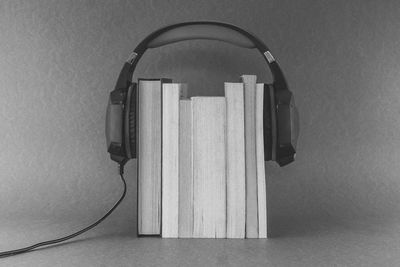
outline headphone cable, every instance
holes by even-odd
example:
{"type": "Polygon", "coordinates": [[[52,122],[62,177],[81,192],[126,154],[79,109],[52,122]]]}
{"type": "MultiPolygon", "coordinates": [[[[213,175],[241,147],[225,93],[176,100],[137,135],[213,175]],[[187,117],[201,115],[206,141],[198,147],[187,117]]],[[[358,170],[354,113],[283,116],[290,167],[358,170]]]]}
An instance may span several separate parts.
{"type": "Polygon", "coordinates": [[[123,192],[120,198],[108,212],[95,222],[88,226],[78,231],[67,236],[52,240],[42,242],[26,247],[18,249],[8,251],[0,252],[0,258],[21,254],[30,251],[39,247],[46,246],[66,241],[79,235],[91,229],[99,224],[109,216],[118,206],[122,201],[126,195],[127,187],[125,179],[123,175],[124,169],[123,164],[119,164],[119,172],[121,180],[123,183],[123,192]]]}

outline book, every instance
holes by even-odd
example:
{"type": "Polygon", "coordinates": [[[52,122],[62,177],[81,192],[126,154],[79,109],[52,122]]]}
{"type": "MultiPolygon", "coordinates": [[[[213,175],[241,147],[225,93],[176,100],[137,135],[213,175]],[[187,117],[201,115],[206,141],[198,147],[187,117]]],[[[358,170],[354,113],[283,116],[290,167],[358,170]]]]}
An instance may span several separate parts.
{"type": "Polygon", "coordinates": [[[267,86],[262,83],[257,83],[256,88],[256,101],[255,108],[256,130],[256,157],[257,189],[258,215],[258,238],[267,238],[267,222],[266,183],[265,169],[264,152],[264,145],[263,122],[263,113],[264,91],[264,85],[268,91],[269,90],[267,86]]]}
{"type": "Polygon", "coordinates": [[[225,134],[226,124],[226,104],[225,97],[192,97],[193,149],[193,237],[202,238],[226,238],[226,156],[225,152],[226,142],[225,134]]]}
{"type": "Polygon", "coordinates": [[[178,221],[179,199],[179,99],[187,95],[187,90],[186,85],[175,83],[164,83],[162,86],[162,225],[161,234],[163,238],[178,238],[178,221]]]}
{"type": "Polygon", "coordinates": [[[189,99],[181,99],[179,105],[179,208],[178,237],[183,238],[189,238],[193,236],[193,181],[192,140],[192,101],[189,99]]]}
{"type": "Polygon", "coordinates": [[[138,235],[160,235],[161,219],[161,99],[162,84],[172,82],[170,79],[139,79],[138,82],[138,171],[138,235]]]}
{"type": "Polygon", "coordinates": [[[258,238],[258,214],[257,193],[256,150],[256,121],[255,116],[256,94],[256,75],[242,75],[241,78],[244,85],[245,129],[245,161],[246,183],[246,238],[258,238]]]}
{"type": "Polygon", "coordinates": [[[245,154],[245,142],[244,119],[244,90],[243,83],[231,83],[225,82],[224,85],[225,89],[226,105],[226,145],[227,171],[226,175],[227,191],[227,238],[245,238],[246,209],[246,190],[245,154]]]}

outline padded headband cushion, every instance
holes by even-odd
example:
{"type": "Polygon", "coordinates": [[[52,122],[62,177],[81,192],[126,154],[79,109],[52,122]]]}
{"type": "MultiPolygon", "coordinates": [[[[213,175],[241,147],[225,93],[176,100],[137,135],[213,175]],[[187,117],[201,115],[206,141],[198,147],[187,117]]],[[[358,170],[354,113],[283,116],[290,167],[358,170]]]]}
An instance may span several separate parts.
{"type": "Polygon", "coordinates": [[[132,91],[129,101],[130,99],[130,107],[128,112],[129,120],[129,143],[131,154],[131,158],[136,158],[136,135],[137,131],[136,122],[136,117],[137,111],[136,113],[137,101],[137,87],[135,82],[135,86],[132,86],[132,91]]]}

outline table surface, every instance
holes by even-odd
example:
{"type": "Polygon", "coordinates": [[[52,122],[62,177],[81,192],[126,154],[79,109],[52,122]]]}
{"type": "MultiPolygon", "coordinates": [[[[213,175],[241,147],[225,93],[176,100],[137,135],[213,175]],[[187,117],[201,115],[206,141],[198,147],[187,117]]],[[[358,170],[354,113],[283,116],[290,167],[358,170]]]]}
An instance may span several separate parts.
{"type": "MultiPolygon", "coordinates": [[[[163,239],[155,237],[137,238],[132,226],[132,220],[125,220],[121,213],[106,221],[97,228],[77,238],[67,242],[20,255],[0,259],[0,266],[189,266],[400,266],[400,224],[395,221],[388,222],[380,219],[349,220],[319,220],[302,218],[282,220],[275,229],[275,236],[267,240],[247,239],[163,239]]],[[[53,238],[76,230],[83,226],[84,219],[46,219],[35,219],[14,221],[7,219],[0,219],[0,250],[12,249],[53,238]]]]}

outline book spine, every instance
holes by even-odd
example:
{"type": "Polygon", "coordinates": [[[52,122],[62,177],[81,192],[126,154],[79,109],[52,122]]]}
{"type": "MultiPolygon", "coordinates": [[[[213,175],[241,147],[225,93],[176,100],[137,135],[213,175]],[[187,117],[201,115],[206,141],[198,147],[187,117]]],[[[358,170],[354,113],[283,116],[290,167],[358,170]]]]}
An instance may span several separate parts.
{"type": "Polygon", "coordinates": [[[225,83],[225,87],[227,126],[226,134],[227,140],[227,197],[227,238],[245,238],[246,206],[246,198],[245,161],[245,147],[244,124],[244,92],[243,83],[225,83]]]}
{"type": "Polygon", "coordinates": [[[257,212],[258,208],[257,199],[257,185],[256,162],[256,146],[255,121],[256,87],[256,75],[243,75],[241,77],[244,84],[245,98],[245,158],[246,164],[245,168],[246,172],[246,238],[258,238],[258,216],[257,212]]]}
{"type": "Polygon", "coordinates": [[[189,238],[193,236],[193,173],[192,150],[192,101],[188,99],[186,100],[180,100],[179,107],[179,238],[189,238]]]}
{"type": "Polygon", "coordinates": [[[266,191],[266,177],[265,172],[264,149],[263,122],[263,113],[264,91],[264,83],[259,83],[256,87],[256,115],[255,113],[256,121],[256,146],[257,168],[257,191],[258,213],[258,227],[259,231],[258,236],[260,238],[267,238],[267,207],[266,198],[267,200],[266,191]]]}
{"type": "Polygon", "coordinates": [[[163,84],[162,93],[162,228],[161,232],[163,238],[178,238],[179,190],[179,101],[181,93],[181,85],[172,83],[170,84],[163,84]]]}
{"type": "Polygon", "coordinates": [[[194,97],[192,100],[193,124],[193,172],[194,190],[193,194],[194,200],[194,221],[193,236],[201,238],[222,238],[226,237],[226,162],[225,151],[226,103],[224,97],[194,97]]]}

